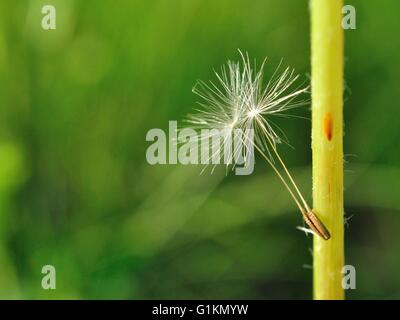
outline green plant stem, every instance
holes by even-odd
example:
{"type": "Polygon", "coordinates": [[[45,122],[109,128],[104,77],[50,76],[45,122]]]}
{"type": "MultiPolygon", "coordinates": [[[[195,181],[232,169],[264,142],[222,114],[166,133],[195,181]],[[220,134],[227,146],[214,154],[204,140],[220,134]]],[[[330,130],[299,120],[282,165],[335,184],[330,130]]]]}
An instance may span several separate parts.
{"type": "Polygon", "coordinates": [[[343,30],[341,25],[342,13],[342,0],[311,0],[311,46],[312,56],[311,60],[312,70],[312,143],[313,165],[313,210],[323,222],[331,233],[331,239],[326,241],[314,235],[314,248],[313,252],[314,262],[313,269],[314,285],[314,299],[344,299],[344,291],[342,287],[342,276],[341,272],[344,262],[343,184],[343,79],[343,30]]]}

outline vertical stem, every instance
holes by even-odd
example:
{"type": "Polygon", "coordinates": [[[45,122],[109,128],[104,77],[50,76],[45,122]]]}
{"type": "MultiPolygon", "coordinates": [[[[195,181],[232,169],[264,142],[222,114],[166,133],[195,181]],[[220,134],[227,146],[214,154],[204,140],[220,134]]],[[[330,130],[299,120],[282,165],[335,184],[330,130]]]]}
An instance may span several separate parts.
{"type": "Polygon", "coordinates": [[[342,13],[342,0],[311,0],[311,45],[312,57],[311,61],[312,69],[312,143],[313,165],[313,199],[314,211],[330,231],[332,236],[330,240],[326,241],[314,235],[314,264],[313,268],[314,286],[314,299],[344,299],[344,291],[341,284],[342,277],[341,270],[344,263],[343,183],[343,78],[343,30],[341,25],[342,13]]]}

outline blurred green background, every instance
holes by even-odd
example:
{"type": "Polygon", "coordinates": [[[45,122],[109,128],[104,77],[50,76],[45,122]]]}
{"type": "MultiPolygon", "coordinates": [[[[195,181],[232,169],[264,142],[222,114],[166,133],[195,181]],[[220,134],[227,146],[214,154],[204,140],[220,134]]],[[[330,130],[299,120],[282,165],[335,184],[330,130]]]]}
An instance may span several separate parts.
{"type": "MultiPolygon", "coordinates": [[[[213,78],[213,71],[230,59],[239,60],[238,47],[258,60],[268,57],[266,78],[282,58],[306,79],[310,72],[309,14],[307,1],[184,0],[82,1],[41,1],[1,1],[0,9],[0,298],[61,299],[139,299],[190,298],[309,299],[312,291],[312,239],[294,228],[302,223],[300,214],[270,169],[261,160],[257,163],[254,174],[249,176],[225,175],[224,170],[200,175],[201,166],[150,166],[146,161],[146,132],[152,128],[167,129],[169,120],[180,120],[196,106],[197,97],[190,91],[196,80],[213,78]],[[44,31],[41,27],[41,7],[47,4],[55,5],[57,12],[57,30],[44,31]],[[42,265],[53,264],[57,271],[57,290],[41,289],[42,265]]],[[[346,229],[346,263],[357,267],[357,289],[346,292],[348,298],[400,298],[400,142],[400,116],[398,104],[400,59],[399,26],[400,3],[396,0],[386,0],[382,5],[372,1],[351,0],[357,11],[357,30],[346,30],[345,99],[345,208],[348,225],[346,229]]],[[[311,173],[310,124],[308,120],[290,119],[280,122],[295,150],[283,145],[280,149],[302,188],[311,197],[311,173]]],[[[299,111],[309,118],[309,108],[299,111]]]]}

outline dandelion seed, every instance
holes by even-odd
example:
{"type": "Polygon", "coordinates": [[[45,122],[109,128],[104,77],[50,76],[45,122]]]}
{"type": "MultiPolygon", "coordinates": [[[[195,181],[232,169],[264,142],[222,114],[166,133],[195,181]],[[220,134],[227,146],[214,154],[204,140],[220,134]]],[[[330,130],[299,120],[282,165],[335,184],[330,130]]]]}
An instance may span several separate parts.
{"type": "MultiPolygon", "coordinates": [[[[273,169],[288,191],[298,207],[311,232],[320,236],[325,239],[329,239],[330,235],[327,229],[310,208],[301,193],[294,180],[277,150],[277,143],[288,143],[284,132],[273,122],[272,118],[280,116],[287,117],[286,111],[308,104],[309,100],[301,97],[308,92],[308,88],[297,84],[298,77],[293,69],[288,67],[280,71],[281,63],[276,69],[267,83],[263,85],[263,71],[266,61],[265,59],[259,69],[252,68],[248,54],[245,55],[239,51],[242,59],[241,63],[228,61],[227,65],[223,66],[220,73],[215,73],[218,82],[205,82],[199,81],[193,90],[202,100],[197,114],[189,115],[187,121],[193,129],[211,129],[206,134],[200,133],[197,138],[198,142],[206,140],[223,131],[222,138],[224,146],[231,143],[230,138],[236,129],[245,133],[247,129],[254,133],[254,137],[244,135],[239,137],[243,146],[234,145],[232,162],[226,164],[235,167],[237,155],[241,155],[246,159],[252,155],[252,150],[255,148],[273,169]],[[280,164],[283,173],[277,168],[276,161],[280,164]]],[[[211,150],[218,149],[218,145],[212,144],[211,150]]],[[[216,152],[212,152],[210,158],[214,157],[216,152]]]]}

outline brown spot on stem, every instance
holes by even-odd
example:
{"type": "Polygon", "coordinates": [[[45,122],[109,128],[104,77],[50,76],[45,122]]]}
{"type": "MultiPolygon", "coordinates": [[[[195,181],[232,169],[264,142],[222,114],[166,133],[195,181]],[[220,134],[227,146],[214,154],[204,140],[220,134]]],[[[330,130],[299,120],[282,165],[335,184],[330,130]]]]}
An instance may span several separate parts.
{"type": "Polygon", "coordinates": [[[326,112],[323,119],[323,132],[328,141],[331,141],[333,133],[333,123],[332,116],[330,112],[326,112]]]}

